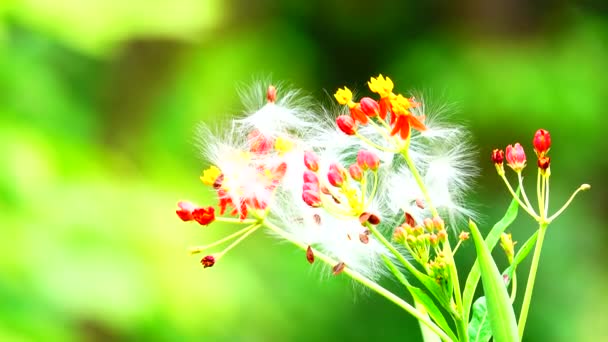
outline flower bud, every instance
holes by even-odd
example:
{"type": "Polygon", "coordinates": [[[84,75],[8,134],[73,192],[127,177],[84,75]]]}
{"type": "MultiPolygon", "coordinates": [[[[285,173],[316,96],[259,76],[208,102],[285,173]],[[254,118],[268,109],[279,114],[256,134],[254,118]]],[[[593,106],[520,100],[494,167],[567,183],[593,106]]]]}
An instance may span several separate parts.
{"type": "Polygon", "coordinates": [[[438,246],[439,240],[436,234],[435,235],[434,233],[429,235],[429,241],[431,245],[431,246],[436,247],[438,246]]]}
{"type": "Polygon", "coordinates": [[[447,239],[447,234],[446,230],[441,230],[437,232],[437,236],[440,242],[444,244],[447,239]]]}
{"type": "MultiPolygon", "coordinates": [[[[320,207],[322,204],[320,197],[320,193],[317,191],[312,190],[308,189],[304,189],[302,194],[302,198],[305,203],[311,207],[316,208],[316,207],[320,207]]],[[[310,184],[312,183],[308,183],[306,184],[310,184]]]]}
{"type": "Polygon", "coordinates": [[[267,92],[267,96],[266,96],[269,103],[274,103],[276,100],[276,89],[273,85],[269,85],[267,92]]]}
{"type": "Polygon", "coordinates": [[[212,267],[215,263],[216,260],[215,260],[214,256],[210,255],[203,257],[200,261],[204,268],[212,267]]]}
{"type": "Polygon", "coordinates": [[[406,236],[407,235],[406,231],[403,226],[400,226],[396,227],[393,233],[393,238],[392,236],[394,242],[401,244],[405,242],[406,236]]]}
{"type": "Polygon", "coordinates": [[[433,223],[436,230],[443,230],[445,227],[445,222],[439,217],[437,216],[433,218],[433,223]]]}
{"type": "Polygon", "coordinates": [[[425,218],[423,221],[423,223],[427,230],[430,232],[434,231],[434,224],[432,219],[430,218],[425,218]]]}
{"type": "Polygon", "coordinates": [[[360,150],[357,155],[357,164],[364,170],[370,169],[375,172],[378,168],[380,163],[379,157],[374,153],[370,151],[364,150],[360,150]]]}
{"type": "Polygon", "coordinates": [[[310,151],[305,151],[304,154],[304,163],[307,169],[314,172],[317,172],[319,168],[319,159],[317,155],[314,152],[310,151]]]}
{"type": "Polygon", "coordinates": [[[362,112],[366,115],[370,117],[373,117],[379,115],[380,107],[378,103],[376,101],[369,97],[363,97],[360,101],[360,107],[362,112]]]}
{"type": "Polygon", "coordinates": [[[356,133],[357,129],[357,125],[355,121],[354,121],[352,117],[345,115],[340,115],[336,120],[337,125],[340,130],[344,133],[348,135],[353,135],[356,133]]]}
{"type": "Polygon", "coordinates": [[[544,172],[550,167],[550,157],[542,156],[541,155],[538,159],[537,164],[540,169],[544,172]]]}
{"type": "Polygon", "coordinates": [[[514,144],[516,145],[511,145],[507,146],[505,155],[508,165],[516,172],[520,172],[526,165],[526,156],[522,146],[518,143],[514,144]]]}
{"type": "Polygon", "coordinates": [[[551,138],[549,132],[543,129],[538,129],[540,130],[537,130],[534,136],[533,143],[535,151],[539,157],[547,153],[551,146],[551,138]]]}
{"type": "Polygon", "coordinates": [[[197,207],[196,205],[188,201],[181,201],[177,204],[179,208],[176,212],[180,219],[181,219],[186,222],[189,221],[193,220],[192,213],[197,207]]]}
{"type": "Polygon", "coordinates": [[[195,209],[192,213],[192,218],[196,221],[201,225],[207,225],[211,223],[215,220],[214,209],[215,208],[210,206],[206,208],[199,208],[195,209]]]}
{"type": "Polygon", "coordinates": [[[336,164],[332,163],[329,168],[328,176],[328,180],[330,184],[336,187],[340,187],[343,183],[346,177],[346,174],[344,170],[336,164]]]}
{"type": "Polygon", "coordinates": [[[352,164],[349,168],[348,170],[351,177],[353,179],[356,181],[361,181],[363,177],[363,171],[360,166],[356,164],[352,164]]]}
{"type": "Polygon", "coordinates": [[[357,103],[352,107],[350,107],[350,112],[352,119],[356,122],[358,122],[364,125],[368,123],[368,118],[361,108],[361,105],[357,103]]]}
{"type": "Polygon", "coordinates": [[[470,234],[471,233],[467,232],[464,231],[459,234],[459,240],[464,241],[468,240],[470,238],[470,234]]]}
{"type": "Polygon", "coordinates": [[[492,156],[491,158],[494,164],[503,164],[504,158],[504,151],[500,149],[494,149],[492,152],[492,156]]]}
{"type": "Polygon", "coordinates": [[[309,170],[305,170],[303,174],[303,179],[304,183],[313,183],[318,185],[320,183],[316,174],[309,170]]]}

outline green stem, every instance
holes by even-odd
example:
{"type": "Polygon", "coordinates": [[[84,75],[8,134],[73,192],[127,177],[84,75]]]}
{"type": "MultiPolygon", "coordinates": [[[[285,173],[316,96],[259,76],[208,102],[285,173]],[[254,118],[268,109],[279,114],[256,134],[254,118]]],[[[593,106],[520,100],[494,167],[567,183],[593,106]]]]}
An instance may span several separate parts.
{"type": "Polygon", "coordinates": [[[547,222],[551,222],[556,218],[568,207],[575,197],[580,191],[582,191],[590,189],[590,186],[587,184],[583,184],[574,192],[566,203],[554,214],[551,217],[546,220],[547,222]]]}
{"type": "Polygon", "coordinates": [[[456,325],[457,332],[459,340],[459,342],[468,342],[469,340],[468,332],[467,323],[462,317],[454,317],[454,318],[456,325]]]}
{"type": "Polygon", "coordinates": [[[524,210],[536,220],[538,221],[540,218],[535,212],[532,207],[528,207],[525,203],[523,203],[519,197],[515,192],[511,186],[504,173],[501,173],[500,176],[503,180],[512,196],[524,210]]]}
{"type": "MultiPolygon", "coordinates": [[[[420,328],[423,339],[424,342],[435,342],[440,340],[438,336],[428,327],[421,322],[423,321],[419,321],[420,328]]],[[[421,315],[422,315],[428,318],[429,316],[426,307],[421,303],[414,299],[414,305],[417,310],[420,311],[421,315]]]]}
{"type": "MultiPolygon", "coordinates": [[[[389,300],[413,316],[421,322],[437,335],[444,341],[453,341],[445,332],[429,319],[428,315],[424,315],[414,307],[402,299],[372,280],[353,270],[347,266],[344,268],[343,272],[359,283],[389,300]]],[[[308,246],[299,242],[288,233],[271,222],[264,220],[264,225],[275,233],[303,250],[307,250],[308,246]]],[[[330,266],[334,266],[338,263],[330,257],[319,251],[315,250],[314,254],[316,258],[324,262],[330,266]]]]}
{"type": "Polygon", "coordinates": [[[525,326],[527,319],[530,304],[536,276],[539,264],[542,247],[548,223],[545,222],[540,224],[539,230],[530,270],[523,300],[522,307],[520,313],[518,325],[519,329],[519,334],[520,340],[523,336],[525,326]]]}
{"type": "MultiPolygon", "coordinates": [[[[223,238],[208,245],[191,247],[190,252],[191,254],[195,254],[222,244],[235,238],[243,234],[252,229],[257,224],[253,224],[251,225],[246,227],[234,233],[223,238]]],[[[250,220],[255,222],[257,221],[255,220],[250,220]]]]}
{"type": "Polygon", "coordinates": [[[215,221],[227,223],[247,224],[251,224],[257,222],[257,220],[255,219],[243,219],[227,217],[222,217],[216,216],[215,219],[215,221]]]}
{"type": "Polygon", "coordinates": [[[519,183],[519,187],[521,190],[522,196],[526,204],[529,208],[532,208],[532,206],[526,194],[524,185],[523,184],[523,179],[522,174],[521,172],[517,172],[519,183]]]}
{"type": "Polygon", "coordinates": [[[433,205],[430,197],[421,176],[410,157],[406,149],[409,148],[409,142],[406,147],[401,151],[401,155],[403,156],[407,164],[410,171],[414,177],[419,187],[422,192],[424,197],[425,197],[426,203],[429,207],[433,216],[435,217],[439,217],[439,214],[437,210],[433,205]]]}

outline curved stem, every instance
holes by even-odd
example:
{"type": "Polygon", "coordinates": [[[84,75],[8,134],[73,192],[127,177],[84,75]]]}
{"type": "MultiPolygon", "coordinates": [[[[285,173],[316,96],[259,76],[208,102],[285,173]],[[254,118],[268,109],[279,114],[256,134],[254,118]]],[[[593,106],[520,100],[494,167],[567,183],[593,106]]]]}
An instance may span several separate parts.
{"type": "Polygon", "coordinates": [[[237,218],[225,217],[216,216],[214,221],[228,223],[247,224],[251,224],[257,222],[257,220],[255,219],[241,219],[237,218]]]}
{"type": "Polygon", "coordinates": [[[560,210],[559,210],[549,218],[545,221],[550,222],[552,221],[557,217],[568,207],[575,197],[580,191],[588,190],[591,187],[587,184],[583,184],[572,194],[568,201],[564,204],[560,210]]]}
{"type": "Polygon", "coordinates": [[[525,326],[527,319],[530,304],[536,276],[540,259],[540,256],[545,235],[548,224],[546,222],[540,224],[539,230],[530,270],[523,300],[522,307],[520,313],[518,324],[519,332],[520,340],[523,336],[525,326]]]}
{"type": "Polygon", "coordinates": [[[389,152],[392,153],[396,153],[397,151],[384,147],[375,143],[369,139],[358,133],[355,133],[356,138],[357,137],[367,144],[381,151],[389,152]]]}
{"type": "MultiPolygon", "coordinates": [[[[412,315],[436,334],[444,341],[452,341],[452,339],[440,328],[428,318],[428,315],[424,315],[417,310],[417,309],[377,283],[348,267],[345,267],[343,272],[349,276],[354,280],[384,297],[412,315]]],[[[297,246],[303,250],[305,250],[309,247],[299,242],[288,233],[271,222],[265,220],[264,225],[283,238],[297,246]]],[[[315,257],[333,267],[337,262],[325,254],[318,251],[314,251],[315,257]]]]}
{"type": "MultiPolygon", "coordinates": [[[[208,245],[191,247],[190,249],[190,253],[192,254],[196,254],[208,249],[209,249],[222,244],[235,238],[243,234],[252,229],[255,225],[256,224],[252,224],[234,233],[223,238],[208,245]]],[[[254,221],[255,223],[255,220],[251,220],[254,221]]]]}
{"type": "Polygon", "coordinates": [[[521,172],[517,172],[519,183],[519,187],[521,190],[522,196],[526,204],[529,208],[532,208],[532,206],[526,194],[524,185],[523,184],[523,179],[522,174],[521,172]]]}
{"type": "Polygon", "coordinates": [[[222,251],[217,255],[216,259],[218,259],[224,255],[233,248],[246,238],[257,230],[261,225],[259,222],[258,224],[254,224],[251,228],[240,237],[228,246],[222,251]]]}
{"type": "Polygon", "coordinates": [[[538,221],[540,218],[531,207],[529,207],[524,203],[523,203],[519,197],[515,192],[511,186],[503,172],[500,176],[503,180],[512,196],[524,210],[536,220],[538,221]]]}

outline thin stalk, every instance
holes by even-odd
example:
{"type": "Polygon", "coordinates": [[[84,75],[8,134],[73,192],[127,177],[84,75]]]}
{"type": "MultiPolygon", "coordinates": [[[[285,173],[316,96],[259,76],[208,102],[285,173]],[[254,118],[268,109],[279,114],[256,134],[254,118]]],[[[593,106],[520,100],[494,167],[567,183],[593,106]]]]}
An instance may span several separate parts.
{"type": "Polygon", "coordinates": [[[539,209],[539,214],[542,215],[543,215],[544,211],[543,209],[544,205],[544,199],[542,196],[541,176],[541,171],[542,170],[538,169],[537,184],[537,197],[539,209]]]}
{"type": "Polygon", "coordinates": [[[456,325],[457,332],[459,340],[459,342],[467,342],[469,341],[467,324],[463,318],[459,317],[454,317],[454,318],[456,325]]]}
{"type": "MultiPolygon", "coordinates": [[[[254,229],[252,228],[256,225],[254,224],[251,225],[240,230],[219,240],[207,245],[203,246],[197,246],[190,248],[190,252],[191,254],[195,254],[222,244],[235,238],[245,233],[249,230],[254,229]]],[[[255,222],[257,221],[255,220],[251,220],[255,222]]]]}
{"type": "Polygon", "coordinates": [[[375,143],[369,139],[358,133],[355,133],[356,138],[357,137],[367,144],[381,151],[383,151],[392,153],[396,153],[397,151],[384,147],[375,143]]]}
{"type": "Polygon", "coordinates": [[[260,223],[254,225],[246,232],[240,237],[228,246],[222,251],[220,253],[217,257],[217,259],[224,255],[233,248],[246,238],[257,230],[261,225],[260,223]]]}
{"type": "Polygon", "coordinates": [[[376,228],[376,227],[366,222],[365,225],[380,242],[387,248],[404,267],[413,274],[417,274],[418,270],[391,244],[376,228]]]}
{"type": "Polygon", "coordinates": [[[549,206],[549,183],[550,185],[549,178],[550,176],[548,172],[547,171],[545,178],[546,185],[545,204],[545,210],[544,217],[546,217],[548,216],[549,206]]]}
{"type": "Polygon", "coordinates": [[[530,305],[536,276],[539,264],[542,247],[548,223],[544,222],[540,224],[537,239],[527,283],[523,300],[522,307],[520,313],[518,324],[519,332],[520,340],[523,336],[526,323],[530,305]]]}
{"type": "MultiPolygon", "coordinates": [[[[415,317],[437,335],[444,341],[452,341],[452,339],[440,328],[428,318],[428,315],[424,315],[414,307],[402,299],[372,280],[353,270],[348,267],[344,268],[343,272],[354,280],[384,297],[415,317]]],[[[271,222],[265,220],[263,224],[275,233],[303,250],[305,250],[309,247],[299,242],[288,233],[271,222]]],[[[330,257],[319,251],[315,250],[314,254],[316,258],[324,262],[330,266],[334,266],[338,263],[330,257]]]]}
{"type": "Polygon", "coordinates": [[[512,196],[524,210],[536,220],[538,221],[540,218],[533,209],[532,207],[528,207],[525,203],[523,203],[519,197],[515,192],[511,186],[504,173],[500,174],[500,176],[503,180],[512,196]]]}
{"type": "Polygon", "coordinates": [[[513,275],[511,281],[512,286],[510,299],[511,299],[512,304],[513,304],[516,298],[517,290],[517,279],[515,271],[513,271],[513,275]]]}
{"type": "Polygon", "coordinates": [[[409,142],[408,145],[405,149],[401,151],[401,154],[404,158],[408,166],[418,185],[424,196],[427,203],[426,203],[429,207],[433,216],[435,217],[439,217],[439,214],[437,210],[433,205],[429,194],[423,181],[421,176],[407,152],[407,147],[409,147],[409,142]]]}
{"type": "Polygon", "coordinates": [[[587,190],[591,187],[587,184],[583,184],[572,194],[568,201],[564,204],[560,210],[559,210],[549,218],[545,221],[550,222],[552,221],[557,217],[568,207],[575,197],[579,192],[585,190],[587,190]]]}
{"type": "Polygon", "coordinates": [[[521,172],[517,172],[519,182],[519,186],[521,190],[522,196],[526,204],[529,208],[532,208],[532,206],[526,194],[524,185],[523,184],[523,179],[522,174],[521,172]]]}
{"type": "MultiPolygon", "coordinates": [[[[420,321],[419,322],[420,328],[423,339],[424,342],[435,342],[440,340],[438,336],[428,327],[420,321]]],[[[414,305],[417,310],[420,311],[421,315],[423,315],[428,318],[429,316],[425,306],[414,299],[414,305]]]]}
{"type": "Polygon", "coordinates": [[[243,219],[227,217],[222,217],[216,216],[215,219],[215,221],[228,223],[247,224],[251,224],[257,222],[257,220],[255,219],[243,219]]]}

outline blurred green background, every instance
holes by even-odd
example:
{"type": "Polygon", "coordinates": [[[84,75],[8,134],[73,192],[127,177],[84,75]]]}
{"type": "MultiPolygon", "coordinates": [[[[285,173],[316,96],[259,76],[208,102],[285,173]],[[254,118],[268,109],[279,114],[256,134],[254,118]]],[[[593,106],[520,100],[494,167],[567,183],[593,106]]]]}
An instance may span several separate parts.
{"type": "MultiPolygon", "coordinates": [[[[454,104],[453,120],[468,125],[479,152],[478,163],[483,171],[470,203],[483,213],[480,224],[487,230],[506,208],[509,198],[489,160],[490,149],[517,141],[523,141],[532,160],[531,141],[535,129],[543,127],[552,133],[553,209],[584,181],[593,186],[549,229],[527,331],[529,341],[608,341],[608,285],[605,175],[608,171],[605,136],[608,101],[608,10],[605,2],[476,0],[415,2],[298,0],[289,2],[222,0],[4,0],[0,2],[0,300],[0,341],[124,340],[283,341],[379,340],[420,341],[416,321],[373,293],[366,293],[343,277],[329,277],[309,267],[300,251],[258,233],[232,252],[216,267],[203,271],[197,257],[190,257],[185,249],[231,231],[219,225],[209,229],[181,223],[174,213],[176,200],[208,201],[198,177],[204,165],[194,145],[194,129],[199,122],[222,122],[241,109],[235,88],[267,75],[304,89],[320,101],[331,102],[328,93],[343,85],[364,90],[367,78],[380,73],[393,77],[399,90],[421,89],[432,104],[454,104]]],[[[512,232],[520,244],[534,231],[533,221],[521,214],[512,232]]],[[[467,245],[459,261],[461,271],[472,263],[472,245],[467,245]]],[[[401,294],[397,285],[386,279],[384,283],[401,294]]],[[[535,178],[532,166],[528,171],[530,182],[535,178]]]]}

